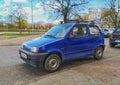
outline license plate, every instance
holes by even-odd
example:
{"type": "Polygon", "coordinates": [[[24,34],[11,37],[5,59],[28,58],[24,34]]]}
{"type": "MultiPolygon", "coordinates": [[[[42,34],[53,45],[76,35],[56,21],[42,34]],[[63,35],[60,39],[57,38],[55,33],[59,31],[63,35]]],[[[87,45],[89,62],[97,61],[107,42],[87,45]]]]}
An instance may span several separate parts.
{"type": "Polygon", "coordinates": [[[120,40],[116,40],[114,41],[120,43],[120,40]]]}
{"type": "Polygon", "coordinates": [[[27,59],[27,55],[23,53],[21,53],[21,56],[26,59],[27,59]]]}

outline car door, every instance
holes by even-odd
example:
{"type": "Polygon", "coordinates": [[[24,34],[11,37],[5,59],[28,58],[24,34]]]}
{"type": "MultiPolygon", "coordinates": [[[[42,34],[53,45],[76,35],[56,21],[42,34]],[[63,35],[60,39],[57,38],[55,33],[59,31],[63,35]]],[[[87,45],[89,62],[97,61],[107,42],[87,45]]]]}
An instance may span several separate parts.
{"type": "Polygon", "coordinates": [[[100,44],[104,43],[102,34],[98,26],[94,25],[89,25],[90,34],[89,41],[89,47],[92,51],[93,50],[98,46],[100,46],[100,44]]]}
{"type": "Polygon", "coordinates": [[[73,37],[68,39],[67,41],[67,45],[66,48],[67,46],[67,51],[66,56],[70,58],[76,58],[77,57],[87,55],[85,53],[87,52],[89,47],[88,46],[88,29],[86,25],[81,24],[79,25],[74,26],[72,31],[71,31],[69,36],[75,36],[73,37]]]}

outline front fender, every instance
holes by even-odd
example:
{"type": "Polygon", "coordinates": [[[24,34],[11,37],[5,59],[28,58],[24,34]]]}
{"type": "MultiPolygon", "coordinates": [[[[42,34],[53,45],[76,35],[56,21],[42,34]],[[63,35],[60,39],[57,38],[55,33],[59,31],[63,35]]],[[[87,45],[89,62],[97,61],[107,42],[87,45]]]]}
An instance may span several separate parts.
{"type": "Polygon", "coordinates": [[[64,58],[64,53],[59,49],[50,49],[46,51],[50,54],[51,53],[59,53],[61,56],[63,62],[64,58]]]}

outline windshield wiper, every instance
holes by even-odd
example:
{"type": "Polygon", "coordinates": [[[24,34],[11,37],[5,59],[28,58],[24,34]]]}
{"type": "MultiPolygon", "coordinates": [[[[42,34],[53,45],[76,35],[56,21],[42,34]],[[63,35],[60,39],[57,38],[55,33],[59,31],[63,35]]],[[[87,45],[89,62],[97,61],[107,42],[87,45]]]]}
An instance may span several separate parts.
{"type": "Polygon", "coordinates": [[[45,38],[47,36],[48,37],[57,38],[55,36],[51,35],[45,35],[45,38]]]}

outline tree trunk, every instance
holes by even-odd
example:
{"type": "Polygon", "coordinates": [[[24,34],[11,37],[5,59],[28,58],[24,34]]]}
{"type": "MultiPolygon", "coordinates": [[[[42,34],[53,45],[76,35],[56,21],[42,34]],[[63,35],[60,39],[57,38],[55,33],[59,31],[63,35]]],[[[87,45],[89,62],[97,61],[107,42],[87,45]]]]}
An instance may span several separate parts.
{"type": "Polygon", "coordinates": [[[116,20],[115,27],[119,26],[118,25],[118,16],[116,14],[116,18],[115,22],[116,20]]]}
{"type": "Polygon", "coordinates": [[[67,14],[63,15],[64,24],[65,23],[67,23],[67,14]]]}
{"type": "Polygon", "coordinates": [[[18,19],[19,21],[19,33],[22,34],[21,23],[20,18],[18,19]]]}

